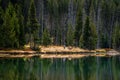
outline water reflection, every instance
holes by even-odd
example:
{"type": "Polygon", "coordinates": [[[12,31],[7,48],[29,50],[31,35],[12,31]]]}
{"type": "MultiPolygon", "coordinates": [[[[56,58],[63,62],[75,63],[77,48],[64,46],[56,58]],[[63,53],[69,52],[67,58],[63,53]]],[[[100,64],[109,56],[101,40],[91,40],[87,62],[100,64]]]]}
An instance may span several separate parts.
{"type": "Polygon", "coordinates": [[[71,59],[73,60],[65,59],[42,59],[35,57],[33,58],[27,58],[9,59],[0,59],[0,80],[120,80],[120,57],[101,57],[103,58],[97,57],[87,57],[79,59],[71,59]]]}

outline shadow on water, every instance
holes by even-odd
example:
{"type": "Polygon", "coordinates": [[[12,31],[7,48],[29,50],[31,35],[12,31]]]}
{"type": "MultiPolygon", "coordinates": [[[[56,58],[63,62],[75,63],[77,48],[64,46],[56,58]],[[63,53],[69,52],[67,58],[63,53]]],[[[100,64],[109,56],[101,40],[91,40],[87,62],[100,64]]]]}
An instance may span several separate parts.
{"type": "Polygon", "coordinates": [[[118,56],[114,57],[86,57],[78,59],[74,59],[70,60],[68,59],[41,59],[37,57],[29,58],[25,58],[7,59],[0,59],[0,80],[35,80],[120,80],[120,57],[118,56]]]}

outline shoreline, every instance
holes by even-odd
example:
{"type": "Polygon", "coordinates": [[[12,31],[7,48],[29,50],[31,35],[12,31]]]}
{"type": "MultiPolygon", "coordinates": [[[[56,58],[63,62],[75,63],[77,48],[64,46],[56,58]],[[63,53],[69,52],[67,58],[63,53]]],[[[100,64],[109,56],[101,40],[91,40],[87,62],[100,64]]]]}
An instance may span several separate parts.
{"type": "Polygon", "coordinates": [[[100,57],[106,57],[115,56],[119,56],[120,54],[120,52],[117,51],[113,49],[102,49],[88,50],[82,49],[78,47],[73,47],[69,46],[64,48],[63,46],[46,46],[48,47],[43,46],[39,46],[39,48],[42,50],[38,51],[34,51],[29,48],[29,46],[24,49],[22,50],[16,50],[12,49],[6,50],[0,50],[0,58],[25,58],[23,57],[27,58],[34,57],[36,56],[42,58],[79,58],[91,56],[100,57]]]}
{"type": "Polygon", "coordinates": [[[110,51],[102,53],[104,52],[45,52],[31,51],[0,51],[0,58],[25,58],[38,57],[43,59],[50,58],[65,58],[72,59],[76,58],[74,59],[78,58],[89,57],[89,56],[98,57],[109,57],[116,56],[120,56],[120,53],[118,52],[110,51]]]}

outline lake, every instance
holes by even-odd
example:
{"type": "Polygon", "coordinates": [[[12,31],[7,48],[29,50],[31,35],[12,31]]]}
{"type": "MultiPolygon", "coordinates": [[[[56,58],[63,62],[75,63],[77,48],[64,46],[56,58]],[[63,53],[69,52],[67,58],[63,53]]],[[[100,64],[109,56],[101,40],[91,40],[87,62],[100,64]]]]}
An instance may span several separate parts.
{"type": "Polygon", "coordinates": [[[66,59],[68,58],[61,59],[42,59],[38,57],[28,58],[0,58],[0,80],[120,80],[120,58],[119,56],[113,57],[86,57],[78,59],[66,59]]]}

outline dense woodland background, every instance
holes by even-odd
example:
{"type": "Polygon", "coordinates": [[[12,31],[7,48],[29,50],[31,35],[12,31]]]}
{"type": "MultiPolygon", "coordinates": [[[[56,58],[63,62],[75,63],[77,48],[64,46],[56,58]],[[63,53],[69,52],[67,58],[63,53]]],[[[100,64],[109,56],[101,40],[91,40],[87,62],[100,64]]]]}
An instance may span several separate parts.
{"type": "Polygon", "coordinates": [[[3,48],[19,48],[25,44],[28,44],[30,41],[30,44],[39,44],[48,45],[50,44],[57,45],[78,46],[86,49],[105,48],[113,48],[120,49],[120,0],[0,0],[0,47],[3,48]]]}

